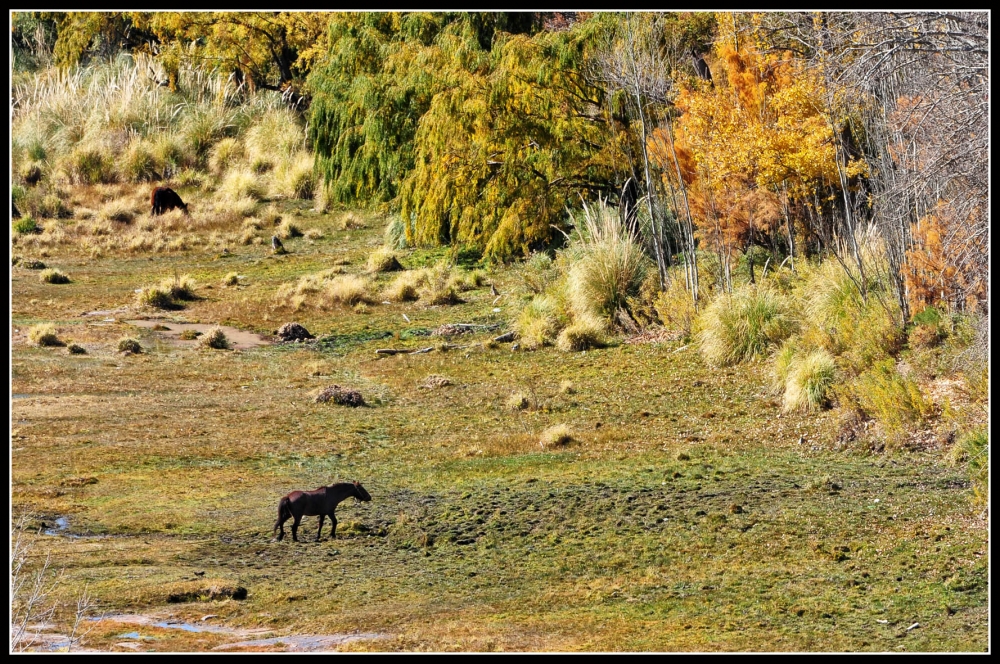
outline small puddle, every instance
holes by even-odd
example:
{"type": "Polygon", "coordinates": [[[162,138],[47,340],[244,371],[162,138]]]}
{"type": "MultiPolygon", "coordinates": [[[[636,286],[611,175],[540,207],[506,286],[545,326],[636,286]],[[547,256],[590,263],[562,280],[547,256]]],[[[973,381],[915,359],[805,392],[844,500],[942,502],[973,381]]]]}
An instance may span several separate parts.
{"type": "Polygon", "coordinates": [[[41,529],[41,533],[45,535],[65,537],[71,539],[97,539],[105,537],[104,535],[93,535],[75,534],[67,532],[69,525],[67,517],[59,517],[54,520],[53,527],[41,529]]]}
{"type": "Polygon", "coordinates": [[[65,517],[59,517],[55,519],[54,527],[45,529],[41,532],[46,535],[62,535],[69,527],[68,519],[65,517]]]}
{"type": "Polygon", "coordinates": [[[216,327],[220,328],[226,336],[233,349],[242,350],[270,344],[271,343],[259,335],[232,327],[198,323],[180,323],[162,319],[147,319],[143,320],[129,320],[124,322],[132,325],[148,329],[152,329],[165,339],[180,346],[190,346],[198,343],[197,339],[191,340],[180,339],[181,334],[188,330],[203,334],[216,327]]]}
{"type": "Polygon", "coordinates": [[[180,620],[160,618],[137,614],[113,614],[90,619],[97,622],[105,620],[128,624],[141,625],[166,629],[179,629],[185,631],[199,633],[209,633],[229,635],[239,637],[246,637],[274,633],[272,629],[261,628],[257,629],[239,629],[227,627],[223,625],[203,624],[196,624],[180,620]]]}

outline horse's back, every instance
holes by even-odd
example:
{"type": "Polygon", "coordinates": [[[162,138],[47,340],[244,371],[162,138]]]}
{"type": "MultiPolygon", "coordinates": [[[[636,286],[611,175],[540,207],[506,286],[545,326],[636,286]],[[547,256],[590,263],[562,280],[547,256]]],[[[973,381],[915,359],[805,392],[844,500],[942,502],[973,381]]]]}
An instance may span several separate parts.
{"type": "Polygon", "coordinates": [[[327,512],[326,499],[326,487],[322,487],[312,491],[301,491],[297,490],[289,493],[286,497],[291,505],[298,509],[301,509],[304,516],[315,516],[327,512]]]}

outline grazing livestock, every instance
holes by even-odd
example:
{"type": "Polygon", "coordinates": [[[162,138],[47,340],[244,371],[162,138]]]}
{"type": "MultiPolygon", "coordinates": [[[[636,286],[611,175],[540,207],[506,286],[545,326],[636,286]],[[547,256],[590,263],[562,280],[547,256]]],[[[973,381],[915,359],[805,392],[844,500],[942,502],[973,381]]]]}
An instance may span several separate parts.
{"type": "Polygon", "coordinates": [[[355,481],[351,483],[340,483],[310,491],[293,491],[279,501],[278,518],[274,526],[274,531],[280,531],[277,540],[281,541],[285,534],[283,523],[289,519],[294,519],[292,526],[293,541],[297,541],[297,529],[303,516],[319,516],[319,528],[315,539],[319,542],[325,516],[329,516],[332,523],[331,539],[335,539],[337,522],[334,511],[338,504],[349,497],[353,497],[360,501],[370,501],[371,497],[361,484],[355,481]]]}
{"type": "Polygon", "coordinates": [[[178,194],[171,189],[166,187],[155,187],[151,194],[151,215],[155,216],[176,208],[181,208],[186,215],[188,212],[188,207],[181,199],[178,194]]]}
{"type": "Polygon", "coordinates": [[[276,236],[272,236],[271,241],[273,253],[278,254],[282,254],[287,253],[280,239],[276,236]]]}

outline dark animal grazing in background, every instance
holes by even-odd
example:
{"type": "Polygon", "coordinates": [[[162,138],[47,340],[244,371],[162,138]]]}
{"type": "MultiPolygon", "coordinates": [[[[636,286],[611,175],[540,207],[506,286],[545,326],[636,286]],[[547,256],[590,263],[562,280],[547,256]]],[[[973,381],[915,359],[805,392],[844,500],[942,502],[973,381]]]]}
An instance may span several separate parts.
{"type": "Polygon", "coordinates": [[[273,252],[277,254],[285,253],[285,250],[281,241],[277,236],[272,236],[271,242],[273,252]]]}
{"type": "Polygon", "coordinates": [[[297,541],[297,529],[303,516],[319,516],[319,527],[315,541],[319,541],[325,516],[329,516],[332,523],[331,539],[335,539],[337,522],[334,512],[337,505],[345,499],[353,497],[360,501],[370,501],[372,496],[356,481],[352,483],[340,483],[310,491],[293,491],[279,501],[278,518],[274,527],[274,531],[281,531],[276,540],[281,541],[285,534],[283,524],[290,518],[294,519],[291,529],[293,540],[297,541]]]}
{"type": "Polygon", "coordinates": [[[181,208],[187,215],[188,211],[188,206],[184,203],[176,192],[169,188],[163,187],[155,187],[151,194],[151,215],[155,216],[176,208],[181,208]]]}

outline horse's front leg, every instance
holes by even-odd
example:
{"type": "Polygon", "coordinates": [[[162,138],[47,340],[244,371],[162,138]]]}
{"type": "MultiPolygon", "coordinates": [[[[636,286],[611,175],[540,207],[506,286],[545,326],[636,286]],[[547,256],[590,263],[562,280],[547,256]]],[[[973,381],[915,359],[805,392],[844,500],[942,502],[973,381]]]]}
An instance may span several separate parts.
{"type": "Polygon", "coordinates": [[[319,542],[320,540],[321,533],[324,522],[325,515],[320,513],[319,518],[319,526],[316,537],[316,542],[319,542]]]}
{"type": "Polygon", "coordinates": [[[295,515],[293,523],[291,529],[292,531],[293,541],[298,542],[297,536],[297,532],[301,519],[301,515],[295,515]]]}

